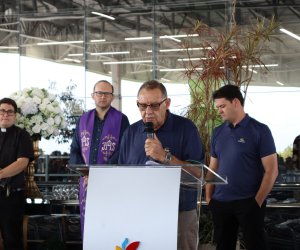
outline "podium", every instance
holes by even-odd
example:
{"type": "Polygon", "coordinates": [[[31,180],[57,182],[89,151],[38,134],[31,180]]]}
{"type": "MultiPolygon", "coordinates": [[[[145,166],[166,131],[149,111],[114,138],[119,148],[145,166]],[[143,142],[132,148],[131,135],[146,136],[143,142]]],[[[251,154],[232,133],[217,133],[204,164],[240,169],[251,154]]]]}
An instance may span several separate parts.
{"type": "MultiPolygon", "coordinates": [[[[204,164],[189,164],[180,166],[172,165],[116,165],[67,166],[72,170],[80,172],[85,175],[89,175],[86,201],[83,246],[83,250],[92,250],[127,249],[123,246],[139,242],[138,250],[150,250],[157,249],[172,250],[177,249],[177,231],[178,215],[179,195],[180,187],[184,186],[198,191],[199,213],[201,204],[202,187],[205,183],[205,172],[210,171],[204,164]],[[191,169],[199,173],[196,177],[189,173],[191,169]]],[[[214,178],[210,182],[226,184],[226,179],[214,173],[214,178]]]]}

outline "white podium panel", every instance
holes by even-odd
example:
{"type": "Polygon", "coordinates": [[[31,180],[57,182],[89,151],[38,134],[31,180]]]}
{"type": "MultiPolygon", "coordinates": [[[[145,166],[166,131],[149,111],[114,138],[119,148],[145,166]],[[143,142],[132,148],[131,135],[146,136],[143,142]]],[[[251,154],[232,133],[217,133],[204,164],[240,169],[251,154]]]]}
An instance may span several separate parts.
{"type": "Polygon", "coordinates": [[[121,247],[124,240],[128,237],[129,243],[139,240],[140,244],[137,250],[172,250],[177,249],[177,233],[178,209],[181,167],[164,168],[118,167],[107,167],[103,168],[91,167],[89,172],[89,176],[85,216],[85,226],[83,248],[85,250],[115,250],[117,246],[121,247]]]}

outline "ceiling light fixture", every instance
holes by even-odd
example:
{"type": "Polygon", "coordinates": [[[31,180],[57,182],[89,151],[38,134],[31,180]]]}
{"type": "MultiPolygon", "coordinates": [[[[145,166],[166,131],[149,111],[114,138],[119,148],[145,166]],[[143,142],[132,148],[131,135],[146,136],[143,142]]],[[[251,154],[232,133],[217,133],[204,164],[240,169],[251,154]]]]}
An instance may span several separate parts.
{"type": "Polygon", "coordinates": [[[92,40],[89,41],[93,43],[100,42],[104,42],[107,40],[103,39],[94,39],[92,40]]]}
{"type": "Polygon", "coordinates": [[[247,67],[251,69],[251,68],[255,68],[270,67],[277,67],[280,65],[278,64],[269,64],[261,65],[257,64],[259,65],[252,65],[246,66],[242,66],[243,68],[247,68],[247,67]]]}
{"type": "Polygon", "coordinates": [[[94,12],[90,12],[93,14],[106,18],[111,20],[115,20],[115,18],[113,17],[102,13],[96,12],[92,11],[94,12]]]}
{"type": "Polygon", "coordinates": [[[64,58],[64,61],[72,62],[77,63],[81,63],[81,61],[76,59],[66,58],[64,58]]]}
{"type": "Polygon", "coordinates": [[[202,58],[182,58],[176,59],[179,61],[193,61],[202,60],[206,60],[208,59],[204,57],[202,58]]]}
{"type": "Polygon", "coordinates": [[[0,49],[6,49],[4,50],[11,49],[15,49],[13,50],[20,48],[17,46],[10,46],[12,47],[8,46],[0,46],[0,49]]]}
{"type": "Polygon", "coordinates": [[[41,42],[36,44],[40,46],[50,45],[54,45],[67,44],[76,44],[83,43],[83,41],[64,41],[60,42],[56,41],[58,42],[41,42]]]}
{"type": "MultiPolygon", "coordinates": [[[[186,52],[187,50],[190,51],[195,51],[207,49],[211,49],[211,47],[207,47],[205,48],[195,48],[179,49],[161,49],[158,51],[163,53],[166,52],[186,52]]],[[[152,53],[152,50],[147,50],[148,53],[152,53]]]]}
{"type": "Polygon", "coordinates": [[[160,72],[167,72],[180,71],[184,71],[187,69],[183,68],[178,68],[174,69],[159,69],[160,72]]]}
{"type": "Polygon", "coordinates": [[[286,34],[300,41],[300,36],[297,35],[292,32],[287,30],[283,28],[280,28],[280,32],[281,31],[286,34]]]}
{"type": "Polygon", "coordinates": [[[200,35],[196,34],[188,34],[186,35],[168,35],[171,37],[176,38],[180,38],[193,37],[197,37],[200,35]]]}
{"type": "MultiPolygon", "coordinates": [[[[176,71],[184,71],[187,69],[183,68],[176,68],[172,69],[160,69],[159,71],[163,72],[176,71]]],[[[254,72],[252,73],[258,73],[252,68],[261,67],[261,65],[260,65],[249,65],[248,69],[254,72]]],[[[279,65],[277,64],[267,64],[264,66],[269,67],[276,67],[279,65]]],[[[196,70],[203,70],[203,68],[196,68],[196,70]]],[[[222,69],[224,69],[224,66],[221,66],[223,67],[219,67],[222,69]]],[[[242,66],[243,68],[247,68],[247,66],[242,66]]]]}
{"type": "Polygon", "coordinates": [[[108,65],[119,64],[131,64],[146,63],[152,63],[152,60],[139,60],[135,61],[118,61],[104,62],[102,63],[107,65],[110,64],[108,65]]]}
{"type": "Polygon", "coordinates": [[[136,37],[128,38],[124,38],[124,40],[128,41],[143,40],[151,40],[152,39],[151,35],[149,38],[149,36],[147,37],[136,37]]]}
{"type": "MultiPolygon", "coordinates": [[[[19,31],[17,30],[10,29],[0,28],[0,32],[1,31],[12,33],[19,33],[19,31]]],[[[7,25],[6,23],[5,25],[7,25]]]]}
{"type": "Polygon", "coordinates": [[[203,48],[189,48],[187,49],[162,49],[158,51],[161,52],[173,52],[184,51],[188,50],[189,51],[194,51],[203,50],[203,48]]]}
{"type": "MultiPolygon", "coordinates": [[[[187,69],[183,68],[177,68],[173,69],[159,69],[160,72],[167,72],[180,71],[184,71],[187,69]]],[[[203,70],[203,68],[196,68],[196,70],[203,70]]]]}
{"type": "Polygon", "coordinates": [[[171,80],[165,78],[161,78],[162,81],[170,82],[171,80]]]}
{"type": "Polygon", "coordinates": [[[169,39],[173,40],[177,42],[181,42],[181,40],[177,39],[172,36],[164,35],[165,36],[160,36],[160,39],[169,39]]]}
{"type": "Polygon", "coordinates": [[[67,55],[70,57],[84,56],[83,55],[83,53],[72,53],[67,55]]]}
{"type": "Polygon", "coordinates": [[[282,82],[278,81],[276,81],[277,84],[281,86],[285,86],[284,85],[282,82]]]}
{"type": "Polygon", "coordinates": [[[258,74],[258,72],[252,68],[253,69],[249,69],[247,70],[255,74],[258,74]]]}
{"type": "MultiPolygon", "coordinates": [[[[181,42],[181,40],[175,38],[180,38],[193,37],[200,36],[197,34],[191,34],[189,35],[163,35],[158,37],[161,39],[172,39],[178,42],[181,42]]],[[[135,37],[125,38],[123,39],[129,41],[140,40],[148,40],[152,39],[152,36],[146,36],[144,37],[135,37]]]]}
{"type": "Polygon", "coordinates": [[[128,54],[131,52],[129,51],[119,51],[119,52],[117,51],[115,52],[101,52],[89,53],[92,55],[113,55],[124,54],[128,54]]]}

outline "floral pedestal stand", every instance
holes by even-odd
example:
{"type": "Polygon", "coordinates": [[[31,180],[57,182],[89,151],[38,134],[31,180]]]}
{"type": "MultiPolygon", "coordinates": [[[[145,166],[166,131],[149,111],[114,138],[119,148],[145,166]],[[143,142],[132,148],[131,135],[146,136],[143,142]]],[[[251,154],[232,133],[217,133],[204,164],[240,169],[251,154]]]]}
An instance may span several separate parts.
{"type": "Polygon", "coordinates": [[[56,99],[56,95],[49,93],[47,89],[32,87],[30,88],[25,88],[21,91],[14,92],[10,97],[16,101],[19,111],[16,121],[16,125],[26,130],[32,136],[35,154],[35,160],[29,164],[26,174],[26,184],[25,188],[27,197],[30,198],[42,197],[41,193],[38,188],[34,180],[34,176],[36,161],[39,156],[39,141],[43,138],[48,139],[60,134],[60,131],[66,128],[67,124],[65,120],[65,115],[60,107],[60,103],[56,99]]]}
{"type": "Polygon", "coordinates": [[[25,194],[26,198],[32,198],[30,199],[37,198],[42,198],[42,195],[35,181],[34,182],[35,165],[39,156],[39,140],[34,140],[33,143],[34,155],[34,159],[33,161],[29,163],[25,176],[26,176],[25,190],[25,194]]]}

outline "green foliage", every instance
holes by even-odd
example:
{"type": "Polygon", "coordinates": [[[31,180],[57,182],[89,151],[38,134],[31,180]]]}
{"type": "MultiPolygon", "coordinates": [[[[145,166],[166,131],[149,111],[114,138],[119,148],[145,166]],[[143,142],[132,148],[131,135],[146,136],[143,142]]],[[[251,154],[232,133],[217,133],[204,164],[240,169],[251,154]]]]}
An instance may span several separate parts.
{"type": "Polygon", "coordinates": [[[291,145],[288,146],[288,147],[283,150],[284,151],[277,153],[285,160],[287,159],[285,158],[292,157],[293,153],[293,150],[291,145]]]}
{"type": "Polygon", "coordinates": [[[210,135],[212,134],[213,128],[222,123],[220,116],[214,106],[212,98],[212,93],[213,89],[211,89],[203,85],[206,83],[202,82],[200,84],[192,80],[189,81],[191,99],[191,103],[188,108],[185,115],[195,123],[197,127],[203,143],[206,152],[209,152],[210,144],[210,135]]]}

